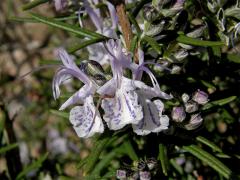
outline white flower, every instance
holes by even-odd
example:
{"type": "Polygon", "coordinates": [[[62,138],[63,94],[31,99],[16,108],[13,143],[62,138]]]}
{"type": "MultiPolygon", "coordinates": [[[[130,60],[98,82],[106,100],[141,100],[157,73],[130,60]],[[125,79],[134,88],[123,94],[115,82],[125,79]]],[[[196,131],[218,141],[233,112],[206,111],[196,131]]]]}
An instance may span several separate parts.
{"type": "Polygon", "coordinates": [[[78,136],[81,137],[87,138],[92,136],[96,133],[102,133],[104,130],[104,128],[101,117],[100,117],[99,113],[94,104],[92,96],[88,96],[85,100],[84,105],[82,106],[76,106],[70,110],[70,121],[72,124],[78,136]]]}
{"type": "Polygon", "coordinates": [[[82,87],[65,102],[59,109],[62,110],[69,106],[78,103],[84,104],[81,106],[76,106],[71,110],[70,115],[70,122],[72,123],[75,130],[79,137],[87,138],[97,133],[102,133],[104,129],[102,121],[98,111],[93,102],[93,95],[98,87],[84,72],[80,70],[73,60],[64,49],[58,49],[59,56],[63,63],[63,65],[57,72],[54,77],[52,86],[53,88],[53,95],[56,100],[60,95],[60,91],[59,86],[69,77],[73,76],[80,80],[80,81],[84,83],[83,87],[82,87]]]}

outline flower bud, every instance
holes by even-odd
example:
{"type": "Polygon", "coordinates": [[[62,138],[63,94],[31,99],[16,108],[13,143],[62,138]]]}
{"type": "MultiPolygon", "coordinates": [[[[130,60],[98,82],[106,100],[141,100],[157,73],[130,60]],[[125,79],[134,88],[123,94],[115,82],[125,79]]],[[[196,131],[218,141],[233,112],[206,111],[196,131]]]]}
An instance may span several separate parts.
{"type": "Polygon", "coordinates": [[[217,25],[220,31],[224,32],[226,28],[225,27],[226,23],[226,19],[224,10],[221,8],[220,8],[217,14],[217,23],[218,21],[217,25]]]}
{"type": "Polygon", "coordinates": [[[147,165],[144,161],[139,161],[137,167],[139,170],[143,170],[146,169],[147,165]]]}
{"type": "Polygon", "coordinates": [[[207,6],[209,10],[213,13],[217,13],[216,12],[219,7],[216,1],[214,0],[210,0],[207,2],[207,6]]]}
{"type": "Polygon", "coordinates": [[[199,90],[195,92],[192,99],[199,104],[203,105],[207,103],[208,101],[208,94],[203,91],[199,90]]]}
{"type": "Polygon", "coordinates": [[[148,6],[144,6],[143,11],[143,16],[145,20],[151,22],[157,19],[159,14],[158,13],[156,9],[152,6],[146,5],[148,6]]]}
{"type": "Polygon", "coordinates": [[[183,49],[180,50],[174,53],[174,57],[179,61],[181,61],[186,58],[189,54],[187,50],[183,49]]]}
{"type": "Polygon", "coordinates": [[[182,107],[174,107],[172,111],[172,115],[171,113],[172,117],[172,119],[176,122],[181,122],[186,118],[186,114],[184,108],[182,107]]]}
{"type": "Polygon", "coordinates": [[[188,102],[190,98],[188,94],[184,93],[183,95],[182,93],[182,99],[184,103],[187,103],[188,102]]]}
{"type": "Polygon", "coordinates": [[[176,65],[174,65],[171,70],[171,74],[179,74],[181,70],[181,67],[176,65]]]}
{"type": "Polygon", "coordinates": [[[137,172],[131,172],[133,173],[129,176],[128,177],[129,180],[138,180],[139,178],[139,173],[137,172]]]}
{"type": "Polygon", "coordinates": [[[198,110],[198,104],[197,103],[193,101],[190,101],[186,103],[185,106],[185,111],[188,113],[192,113],[198,110]]]}
{"type": "Polygon", "coordinates": [[[148,158],[150,159],[147,159],[146,163],[149,170],[150,170],[154,169],[157,165],[157,163],[156,159],[152,158],[148,158]]]}
{"type": "Polygon", "coordinates": [[[185,126],[186,129],[189,130],[193,130],[197,128],[201,125],[203,120],[200,114],[194,114],[190,116],[192,117],[191,118],[188,124],[186,125],[185,126]]]}
{"type": "Polygon", "coordinates": [[[147,171],[140,171],[139,176],[140,174],[140,180],[150,180],[151,178],[151,173],[147,171]]]}
{"type": "Polygon", "coordinates": [[[183,8],[183,7],[185,0],[177,0],[175,4],[174,3],[173,8],[179,9],[183,8]]]}
{"type": "Polygon", "coordinates": [[[188,37],[197,38],[201,36],[207,27],[206,25],[201,25],[201,26],[194,30],[188,33],[187,34],[188,37]]]}
{"type": "Polygon", "coordinates": [[[109,75],[105,73],[103,68],[97,61],[91,60],[84,60],[80,63],[79,68],[79,69],[92,78],[92,80],[96,82],[96,84],[101,85],[105,84],[108,78],[112,78],[110,77],[109,76],[109,75]]]}
{"type": "Polygon", "coordinates": [[[126,179],[127,176],[125,175],[127,174],[125,170],[117,170],[116,174],[116,178],[121,180],[126,179]]]}

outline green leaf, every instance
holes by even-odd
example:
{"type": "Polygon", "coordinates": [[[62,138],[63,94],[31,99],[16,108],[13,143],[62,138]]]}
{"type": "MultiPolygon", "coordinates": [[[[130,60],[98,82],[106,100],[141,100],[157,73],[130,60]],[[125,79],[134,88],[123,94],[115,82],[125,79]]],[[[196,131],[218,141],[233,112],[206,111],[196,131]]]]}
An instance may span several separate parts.
{"type": "Polygon", "coordinates": [[[133,11],[132,14],[134,17],[138,17],[137,16],[139,12],[145,4],[149,3],[150,2],[152,1],[150,0],[141,0],[137,5],[133,11]]]}
{"type": "Polygon", "coordinates": [[[201,136],[199,136],[195,139],[198,141],[206,145],[212,149],[214,150],[212,151],[218,152],[222,152],[221,148],[220,148],[216,145],[207,139],[201,136]]]}
{"type": "Polygon", "coordinates": [[[50,0],[34,0],[32,1],[31,1],[28,3],[24,5],[23,4],[22,10],[25,10],[23,11],[31,9],[38,6],[39,5],[40,5],[49,1],[50,0]]]}
{"type": "Polygon", "coordinates": [[[223,153],[219,153],[215,155],[220,158],[224,158],[227,159],[225,158],[229,159],[232,157],[223,153]]]}
{"type": "Polygon", "coordinates": [[[167,150],[166,146],[162,144],[159,144],[159,150],[158,161],[159,159],[161,164],[162,170],[164,175],[167,176],[168,174],[168,167],[169,163],[168,161],[167,150]]]}
{"type": "Polygon", "coordinates": [[[69,119],[69,113],[55,110],[50,110],[51,113],[63,118],[68,119],[69,119]]]}
{"type": "Polygon", "coordinates": [[[120,148],[116,148],[112,150],[110,151],[112,152],[107,153],[97,165],[96,165],[94,169],[91,173],[91,174],[96,175],[100,175],[102,169],[103,169],[108,166],[115,157],[124,154],[121,151],[121,146],[120,148]]]}
{"type": "Polygon", "coordinates": [[[240,56],[236,54],[227,54],[227,59],[232,62],[236,63],[240,63],[240,56]]]}
{"type": "Polygon", "coordinates": [[[210,41],[202,40],[194,38],[188,37],[184,35],[182,35],[182,34],[178,36],[176,40],[180,43],[188,44],[189,45],[202,46],[206,47],[211,46],[220,46],[225,45],[225,43],[220,41],[210,41]]]}
{"type": "Polygon", "coordinates": [[[238,97],[236,96],[230,96],[230,97],[219,100],[213,101],[208,103],[202,107],[202,110],[207,110],[216,106],[222,106],[229,103],[233,101],[238,97]]]}
{"type": "Polygon", "coordinates": [[[128,17],[129,19],[136,29],[138,35],[140,35],[141,34],[141,30],[136,20],[132,14],[130,13],[128,13],[128,17]]]}
{"type": "Polygon", "coordinates": [[[2,154],[6,153],[6,152],[16,148],[18,147],[18,144],[16,143],[12,144],[10,144],[6,146],[0,148],[0,154],[2,154]]]}
{"type": "Polygon", "coordinates": [[[212,91],[216,91],[216,87],[210,83],[206,81],[202,80],[201,79],[201,83],[206,87],[212,90],[212,91]]]}
{"type": "Polygon", "coordinates": [[[212,46],[213,55],[217,57],[221,58],[221,48],[218,46],[212,46]]]}
{"type": "Polygon", "coordinates": [[[33,23],[37,23],[39,21],[34,20],[36,19],[25,17],[16,17],[13,16],[8,18],[10,21],[23,22],[33,23]]]}
{"type": "Polygon", "coordinates": [[[38,169],[42,166],[43,162],[47,159],[48,153],[46,153],[37,160],[28,166],[24,168],[22,172],[19,173],[16,179],[18,180],[21,179],[26,176],[29,172],[33,170],[38,169]]]}
{"type": "Polygon", "coordinates": [[[135,50],[137,46],[138,40],[138,36],[134,36],[133,40],[131,42],[130,50],[134,55],[135,51],[135,50]]]}
{"type": "Polygon", "coordinates": [[[113,170],[112,170],[108,172],[105,174],[104,175],[102,178],[111,179],[116,177],[116,171],[118,170],[115,169],[113,170]]]}
{"type": "Polygon", "coordinates": [[[232,173],[230,169],[223,164],[223,163],[213,156],[207,152],[195,145],[192,145],[188,146],[183,146],[183,149],[187,151],[193,155],[207,164],[215,170],[220,174],[224,176],[225,178],[229,179],[232,173]]]}
{"type": "Polygon", "coordinates": [[[5,125],[5,117],[3,112],[2,114],[0,110],[0,137],[2,132],[3,132],[5,125]]]}
{"type": "Polygon", "coordinates": [[[102,38],[95,38],[93,39],[87,40],[76,45],[69,48],[68,47],[68,51],[69,53],[73,53],[92,44],[94,44],[105,40],[102,38]]]}
{"type": "MultiPolygon", "coordinates": [[[[12,16],[8,18],[9,20],[19,22],[24,22],[33,23],[37,23],[40,21],[35,20],[37,19],[26,17],[18,17],[12,16]]],[[[72,19],[76,19],[79,18],[75,15],[70,15],[72,16],[62,17],[57,17],[53,18],[54,20],[61,21],[72,19]]]]}
{"type": "Polygon", "coordinates": [[[43,16],[34,13],[30,13],[31,16],[36,20],[42,23],[49,25],[53,27],[59,28],[83,37],[87,37],[92,39],[93,38],[97,38],[108,39],[108,37],[102,35],[92,31],[76,26],[72,25],[59,21],[55,20],[52,18],[43,17],[43,16]]]}
{"type": "Polygon", "coordinates": [[[161,51],[161,47],[155,39],[149,36],[146,35],[141,39],[146,42],[158,53],[162,52],[161,51]]]}
{"type": "Polygon", "coordinates": [[[105,135],[105,134],[101,136],[95,143],[95,145],[93,149],[90,153],[87,159],[87,161],[84,168],[84,174],[88,174],[92,171],[96,164],[99,159],[99,157],[102,152],[107,145],[111,138],[111,136],[105,135]]]}
{"type": "Polygon", "coordinates": [[[240,8],[234,6],[234,7],[229,8],[224,11],[226,16],[234,17],[238,19],[239,21],[240,19],[240,8]]]}
{"type": "Polygon", "coordinates": [[[183,175],[183,169],[181,165],[180,167],[179,163],[178,165],[174,159],[171,159],[170,162],[171,165],[177,170],[179,174],[183,175]]]}
{"type": "Polygon", "coordinates": [[[139,159],[130,141],[128,140],[123,143],[124,152],[130,157],[132,161],[137,161],[139,159]]]}
{"type": "Polygon", "coordinates": [[[80,161],[77,165],[77,169],[80,169],[81,168],[86,164],[88,157],[86,157],[80,161]]]}

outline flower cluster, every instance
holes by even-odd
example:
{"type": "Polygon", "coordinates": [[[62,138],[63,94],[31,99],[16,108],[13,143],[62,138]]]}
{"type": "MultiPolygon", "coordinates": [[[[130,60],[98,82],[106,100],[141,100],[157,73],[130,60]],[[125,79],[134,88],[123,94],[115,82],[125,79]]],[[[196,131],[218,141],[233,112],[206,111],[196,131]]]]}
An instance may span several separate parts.
{"type": "Polygon", "coordinates": [[[70,121],[79,137],[87,138],[92,136],[96,133],[102,133],[104,129],[103,119],[110,130],[117,130],[121,129],[127,125],[132,125],[133,131],[139,135],[146,135],[152,132],[157,133],[167,129],[169,125],[169,120],[168,116],[163,114],[164,109],[164,105],[160,98],[165,99],[171,99],[172,96],[162,92],[157,80],[144,61],[144,53],[139,47],[138,54],[139,63],[133,62],[133,56],[123,47],[124,41],[120,40],[116,34],[116,30],[118,27],[118,21],[114,6],[108,2],[106,4],[109,11],[110,17],[103,18],[100,13],[99,9],[93,7],[99,1],[84,1],[83,4],[87,13],[95,26],[97,32],[114,39],[111,39],[106,42],[92,45],[88,47],[89,55],[89,60],[82,61],[79,67],[70,55],[63,49],[58,50],[59,59],[64,63],[58,71],[57,71],[53,80],[53,93],[56,100],[60,95],[60,86],[64,81],[70,77],[74,77],[81,81],[84,85],[63,104],[60,108],[61,111],[71,105],[77,105],[70,110],[70,121]],[[143,72],[148,75],[153,84],[150,86],[141,81],[143,72]],[[106,74],[102,65],[111,67],[111,75],[106,74]],[[103,116],[99,113],[99,106],[94,103],[98,100],[101,104],[101,108],[104,112],[103,116]]]}
{"type": "Polygon", "coordinates": [[[153,177],[157,172],[158,167],[157,160],[153,158],[149,158],[145,160],[142,160],[135,162],[135,166],[134,166],[130,168],[124,168],[117,170],[116,174],[116,178],[122,180],[129,179],[133,179],[148,180],[152,179],[152,175],[153,177]]]}
{"type": "Polygon", "coordinates": [[[188,130],[193,130],[197,128],[202,124],[203,120],[199,112],[198,113],[199,107],[199,106],[204,105],[209,101],[208,98],[208,94],[203,91],[199,90],[197,90],[193,95],[191,99],[189,95],[185,93],[182,95],[182,99],[184,106],[178,106],[173,108],[172,111],[172,120],[174,121],[181,126],[182,124],[184,128],[188,130]],[[187,116],[187,114],[190,115],[190,120],[186,122],[185,120],[187,116]]]}

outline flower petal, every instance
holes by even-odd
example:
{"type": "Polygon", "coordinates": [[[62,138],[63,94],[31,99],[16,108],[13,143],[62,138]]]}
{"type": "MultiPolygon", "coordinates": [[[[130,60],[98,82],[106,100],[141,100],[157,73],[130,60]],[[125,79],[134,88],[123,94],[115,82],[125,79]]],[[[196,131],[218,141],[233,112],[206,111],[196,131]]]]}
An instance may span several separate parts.
{"type": "Polygon", "coordinates": [[[167,129],[169,124],[169,120],[168,116],[164,115],[162,115],[162,111],[164,106],[162,102],[160,100],[150,101],[149,99],[145,99],[144,96],[141,96],[140,99],[141,104],[143,105],[144,117],[137,125],[133,125],[133,129],[136,134],[141,135],[146,135],[152,132],[154,132],[156,133],[161,131],[167,129]]]}
{"type": "Polygon", "coordinates": [[[83,103],[88,96],[93,94],[93,93],[95,89],[93,86],[85,85],[83,87],[74,94],[63,104],[62,105],[59,110],[63,110],[69,106],[77,103],[83,103]]]}
{"type": "Polygon", "coordinates": [[[116,91],[117,83],[116,85],[116,80],[112,78],[112,79],[108,81],[102,86],[97,90],[97,93],[101,95],[105,95],[114,96],[116,91]]]}
{"type": "Polygon", "coordinates": [[[103,24],[102,21],[101,16],[99,16],[96,10],[91,7],[90,8],[89,2],[85,0],[84,2],[84,6],[88,15],[89,15],[92,21],[99,32],[102,32],[103,28],[103,24]]]}
{"type": "Polygon", "coordinates": [[[116,93],[114,98],[109,98],[103,99],[102,104],[103,105],[101,105],[104,110],[105,114],[104,114],[103,118],[107,123],[108,127],[113,130],[117,130],[123,128],[125,125],[130,124],[137,124],[143,117],[142,108],[138,103],[138,97],[135,91],[125,91],[122,89],[117,89],[116,93]]]}
{"type": "Polygon", "coordinates": [[[88,77],[81,71],[77,71],[70,69],[66,68],[62,67],[64,68],[59,69],[56,73],[53,79],[52,86],[53,93],[54,99],[57,99],[60,95],[60,90],[59,86],[66,80],[72,76],[77,78],[85,84],[90,85],[88,84],[92,84],[91,83],[88,77]]]}
{"type": "Polygon", "coordinates": [[[91,45],[87,47],[89,54],[89,59],[94,60],[98,62],[102,65],[109,63],[109,58],[106,50],[102,43],[98,43],[91,45]]]}
{"type": "Polygon", "coordinates": [[[118,17],[116,13],[115,7],[109,2],[107,2],[107,4],[110,14],[112,22],[112,27],[110,28],[114,29],[117,28],[118,22],[118,17]]]}
{"type": "Polygon", "coordinates": [[[78,136],[81,137],[87,138],[92,136],[96,133],[102,133],[104,130],[104,128],[101,117],[100,117],[99,113],[94,105],[92,96],[88,96],[83,106],[75,106],[70,112],[70,118],[69,118],[78,136]]]}
{"type": "Polygon", "coordinates": [[[72,69],[78,68],[77,67],[72,57],[67,53],[65,49],[61,48],[58,48],[57,50],[57,54],[60,60],[61,60],[65,67],[72,69]]]}

